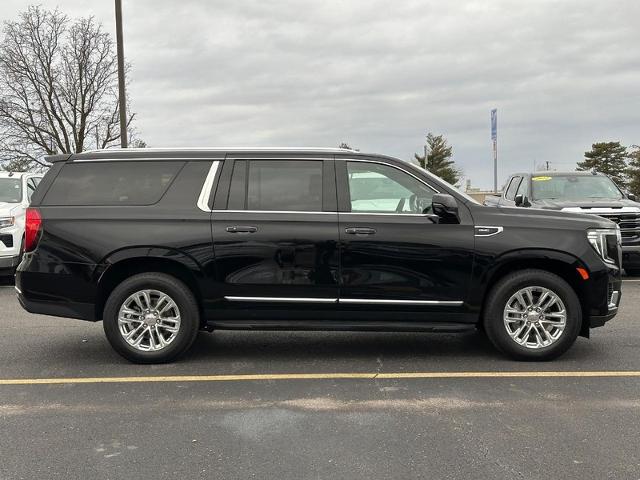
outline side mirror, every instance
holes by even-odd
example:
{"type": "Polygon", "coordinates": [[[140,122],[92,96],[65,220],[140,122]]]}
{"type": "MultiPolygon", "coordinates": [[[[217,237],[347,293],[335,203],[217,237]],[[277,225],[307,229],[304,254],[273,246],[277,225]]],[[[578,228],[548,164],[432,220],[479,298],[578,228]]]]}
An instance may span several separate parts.
{"type": "Polygon", "coordinates": [[[520,207],[524,207],[528,206],[528,201],[527,197],[521,194],[519,194],[514,197],[515,206],[520,207]]]}
{"type": "Polygon", "coordinates": [[[457,203],[454,197],[448,194],[434,194],[432,198],[432,212],[445,221],[453,219],[458,220],[458,208],[457,203]]]}
{"type": "Polygon", "coordinates": [[[637,201],[637,198],[635,194],[631,193],[627,193],[627,198],[632,201],[637,201]]]}

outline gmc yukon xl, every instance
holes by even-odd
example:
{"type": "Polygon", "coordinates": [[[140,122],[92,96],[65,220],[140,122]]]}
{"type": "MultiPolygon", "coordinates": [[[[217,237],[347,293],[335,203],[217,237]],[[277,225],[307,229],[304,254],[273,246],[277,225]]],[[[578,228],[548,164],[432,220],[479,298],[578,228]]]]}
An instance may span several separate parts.
{"type": "Polygon", "coordinates": [[[564,353],[580,335],[588,338],[591,328],[601,326],[616,315],[620,300],[620,231],[615,223],[596,215],[569,214],[548,210],[485,207],[417,166],[390,157],[341,149],[133,149],[100,151],[50,157],[52,165],[32,199],[26,215],[25,254],[16,274],[17,298],[28,312],[103,322],[105,333],[114,349],[129,360],[142,363],[167,362],[187,351],[199,330],[238,329],[267,330],[272,329],[440,332],[484,331],[496,348],[516,359],[546,360],[564,353]]]}

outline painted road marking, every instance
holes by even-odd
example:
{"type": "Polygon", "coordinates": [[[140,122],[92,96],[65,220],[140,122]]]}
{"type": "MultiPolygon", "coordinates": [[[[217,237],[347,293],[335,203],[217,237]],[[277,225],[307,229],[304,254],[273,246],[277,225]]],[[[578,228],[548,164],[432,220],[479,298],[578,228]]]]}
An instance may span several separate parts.
{"type": "Polygon", "coordinates": [[[438,379],[475,378],[621,378],[640,378],[640,371],[530,371],[496,372],[486,371],[484,372],[407,372],[385,373],[304,373],[278,374],[211,375],[157,376],[105,377],[47,378],[30,378],[0,379],[0,385],[49,385],[72,384],[125,383],[202,382],[276,381],[281,380],[318,380],[363,379],[367,380],[382,379],[438,379]]]}

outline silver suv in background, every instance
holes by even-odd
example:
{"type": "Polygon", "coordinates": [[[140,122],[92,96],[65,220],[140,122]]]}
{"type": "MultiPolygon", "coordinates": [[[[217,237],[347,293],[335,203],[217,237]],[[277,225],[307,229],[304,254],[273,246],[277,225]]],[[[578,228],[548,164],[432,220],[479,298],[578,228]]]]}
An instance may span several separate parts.
{"type": "Polygon", "coordinates": [[[11,275],[21,260],[25,231],[25,213],[34,192],[42,177],[42,174],[26,173],[0,172],[0,275],[11,275]]]}

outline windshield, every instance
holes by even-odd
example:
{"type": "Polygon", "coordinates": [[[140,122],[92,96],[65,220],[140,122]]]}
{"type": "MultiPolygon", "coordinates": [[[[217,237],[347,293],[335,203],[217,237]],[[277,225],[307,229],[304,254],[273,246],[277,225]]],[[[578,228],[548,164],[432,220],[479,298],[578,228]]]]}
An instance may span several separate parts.
{"type": "Polygon", "coordinates": [[[22,198],[22,189],[21,180],[18,178],[0,178],[0,203],[20,203],[22,198]]]}
{"type": "Polygon", "coordinates": [[[541,175],[532,177],[532,198],[535,200],[578,200],[601,199],[620,199],[624,197],[621,192],[612,180],[605,176],[595,175],[570,175],[548,176],[541,175]]]}

